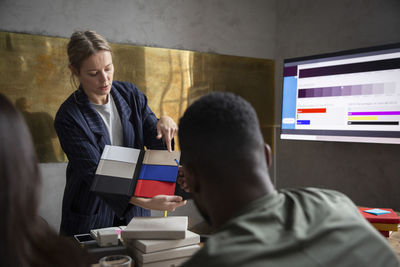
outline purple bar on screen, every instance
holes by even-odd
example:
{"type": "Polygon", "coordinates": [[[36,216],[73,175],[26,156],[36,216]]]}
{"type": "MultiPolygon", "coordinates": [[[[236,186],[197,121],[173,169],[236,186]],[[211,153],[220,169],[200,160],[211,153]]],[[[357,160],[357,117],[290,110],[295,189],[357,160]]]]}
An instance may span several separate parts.
{"type": "Polygon", "coordinates": [[[300,70],[299,74],[299,78],[303,78],[321,76],[331,75],[344,74],[364,72],[384,70],[393,69],[398,69],[400,66],[400,58],[392,58],[390,59],[386,59],[374,61],[362,62],[330,66],[320,67],[300,70]]]}
{"type": "Polygon", "coordinates": [[[315,88],[314,91],[314,97],[322,97],[323,95],[323,88],[315,88]]]}
{"type": "Polygon", "coordinates": [[[298,92],[298,98],[305,98],[306,96],[306,89],[299,89],[298,92]]]}
{"type": "Polygon", "coordinates": [[[286,67],[284,69],[284,77],[295,76],[297,76],[297,64],[296,66],[286,67]]]}
{"type": "Polygon", "coordinates": [[[307,89],[306,92],[306,97],[314,97],[314,89],[307,89]]]}
{"type": "Polygon", "coordinates": [[[323,90],[322,94],[324,97],[327,96],[332,96],[332,87],[325,87],[327,88],[322,88],[322,92],[323,90]]]}
{"type": "Polygon", "coordinates": [[[350,116],[359,115],[400,115],[400,111],[374,111],[372,112],[348,112],[349,117],[350,116]]]}
{"type": "Polygon", "coordinates": [[[343,94],[344,96],[348,96],[351,95],[351,86],[344,86],[343,89],[343,94]]]}
{"type": "Polygon", "coordinates": [[[332,96],[339,96],[343,95],[341,93],[341,88],[339,87],[332,87],[332,96]]]}
{"type": "Polygon", "coordinates": [[[352,86],[351,87],[351,95],[361,95],[361,85],[354,85],[352,86]]]}
{"type": "Polygon", "coordinates": [[[365,84],[361,86],[362,95],[371,95],[373,93],[372,90],[372,84],[365,84]]]}

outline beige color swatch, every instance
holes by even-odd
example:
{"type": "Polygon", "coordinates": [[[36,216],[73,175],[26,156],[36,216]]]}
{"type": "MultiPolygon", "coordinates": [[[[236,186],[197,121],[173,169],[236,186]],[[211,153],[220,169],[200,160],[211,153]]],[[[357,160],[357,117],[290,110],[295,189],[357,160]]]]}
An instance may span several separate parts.
{"type": "Polygon", "coordinates": [[[170,152],[166,150],[146,150],[144,155],[143,164],[158,165],[178,166],[178,162],[180,161],[180,151],[174,151],[170,152]]]}
{"type": "Polygon", "coordinates": [[[118,161],[107,160],[101,159],[98,166],[96,171],[96,175],[100,175],[117,177],[124,178],[132,179],[133,177],[136,165],[135,163],[130,163],[118,161]]]}

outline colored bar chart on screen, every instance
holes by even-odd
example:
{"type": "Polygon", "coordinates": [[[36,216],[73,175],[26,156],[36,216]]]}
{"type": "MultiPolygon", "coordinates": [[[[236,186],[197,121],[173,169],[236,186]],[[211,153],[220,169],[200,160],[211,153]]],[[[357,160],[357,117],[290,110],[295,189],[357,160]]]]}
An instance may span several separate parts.
{"type": "Polygon", "coordinates": [[[369,111],[365,112],[348,112],[348,115],[351,116],[363,116],[380,115],[400,115],[400,111],[369,111]]]}
{"type": "Polygon", "coordinates": [[[350,125],[393,125],[399,125],[399,121],[396,121],[392,119],[387,119],[392,116],[398,116],[400,115],[400,111],[393,111],[388,110],[390,111],[356,111],[348,112],[348,120],[347,124],[350,125]]]}

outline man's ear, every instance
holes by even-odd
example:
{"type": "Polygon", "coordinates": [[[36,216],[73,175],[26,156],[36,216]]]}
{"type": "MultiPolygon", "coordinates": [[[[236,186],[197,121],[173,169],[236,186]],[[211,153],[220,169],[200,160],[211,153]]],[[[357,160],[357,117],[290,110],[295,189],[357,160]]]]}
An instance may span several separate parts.
{"type": "Polygon", "coordinates": [[[271,166],[272,162],[272,152],[271,147],[267,144],[265,142],[265,152],[268,169],[271,166]]]}
{"type": "Polygon", "coordinates": [[[200,185],[198,179],[198,177],[196,177],[196,173],[195,172],[192,168],[183,166],[185,167],[183,167],[184,176],[189,187],[191,193],[193,193],[198,194],[200,191],[200,185]]]}

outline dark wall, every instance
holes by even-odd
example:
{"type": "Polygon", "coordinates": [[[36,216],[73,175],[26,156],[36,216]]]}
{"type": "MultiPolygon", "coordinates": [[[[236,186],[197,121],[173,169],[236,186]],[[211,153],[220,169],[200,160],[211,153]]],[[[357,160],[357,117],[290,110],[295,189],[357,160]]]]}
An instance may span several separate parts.
{"type": "MultiPolygon", "coordinates": [[[[391,207],[400,211],[400,145],[299,141],[292,141],[280,140],[277,134],[275,157],[275,167],[276,183],[278,188],[304,186],[311,186],[335,189],[347,194],[356,204],[377,207],[391,207]]],[[[292,0],[278,1],[276,57],[276,97],[277,109],[275,118],[279,128],[281,111],[282,65],[283,59],[371,46],[397,42],[400,42],[400,0],[371,1],[363,0],[320,1],[304,0],[300,1],[292,0]]]]}

